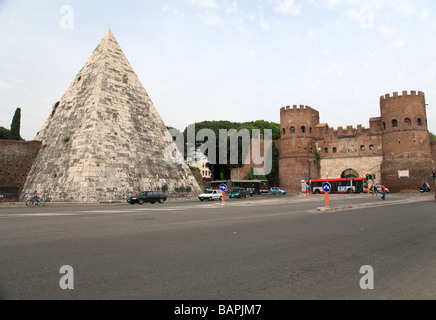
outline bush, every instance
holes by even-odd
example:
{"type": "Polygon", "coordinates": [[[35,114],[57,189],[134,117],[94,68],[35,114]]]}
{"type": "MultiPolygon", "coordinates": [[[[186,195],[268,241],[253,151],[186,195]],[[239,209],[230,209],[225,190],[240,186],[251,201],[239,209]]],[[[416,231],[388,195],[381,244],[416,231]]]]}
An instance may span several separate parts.
{"type": "Polygon", "coordinates": [[[10,138],[10,131],[7,129],[3,127],[0,127],[0,140],[9,140],[10,138]]]}

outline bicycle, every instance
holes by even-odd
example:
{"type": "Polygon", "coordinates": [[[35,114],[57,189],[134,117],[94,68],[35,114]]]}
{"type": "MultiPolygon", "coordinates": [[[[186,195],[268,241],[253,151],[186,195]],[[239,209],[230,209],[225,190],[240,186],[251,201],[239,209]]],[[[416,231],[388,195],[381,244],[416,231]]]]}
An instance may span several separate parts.
{"type": "Polygon", "coordinates": [[[44,205],[42,200],[40,199],[36,199],[32,197],[31,199],[30,197],[30,199],[26,201],[26,206],[29,207],[34,207],[32,206],[40,207],[44,205]]]}

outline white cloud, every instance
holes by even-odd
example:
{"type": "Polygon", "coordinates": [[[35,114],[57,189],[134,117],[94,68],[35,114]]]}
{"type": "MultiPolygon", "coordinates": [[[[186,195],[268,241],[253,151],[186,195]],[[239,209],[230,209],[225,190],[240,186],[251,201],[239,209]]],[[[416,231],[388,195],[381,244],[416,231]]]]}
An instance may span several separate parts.
{"type": "Polygon", "coordinates": [[[301,11],[301,6],[296,5],[295,0],[275,0],[274,3],[273,11],[277,13],[281,13],[295,15],[299,15],[301,11]]]}
{"type": "Polygon", "coordinates": [[[221,23],[221,18],[217,13],[211,12],[205,12],[199,15],[202,20],[204,23],[204,24],[212,26],[220,25],[221,23]]]}
{"type": "Polygon", "coordinates": [[[229,14],[237,13],[238,11],[238,3],[235,1],[233,1],[231,5],[226,9],[226,13],[229,14]]]}
{"type": "Polygon", "coordinates": [[[189,0],[189,2],[191,5],[195,5],[205,9],[214,9],[218,8],[218,6],[215,0],[189,0]]]}
{"type": "Polygon", "coordinates": [[[0,89],[4,89],[13,88],[13,86],[12,85],[1,80],[0,81],[0,89]]]}
{"type": "Polygon", "coordinates": [[[382,35],[387,36],[392,36],[394,33],[394,28],[387,26],[383,24],[384,25],[379,26],[378,29],[382,35]]]}
{"type": "Polygon", "coordinates": [[[350,18],[358,21],[362,30],[369,30],[374,29],[374,25],[375,13],[374,8],[368,5],[363,5],[365,6],[361,6],[358,8],[353,8],[348,11],[348,14],[350,18]]]}
{"type": "Polygon", "coordinates": [[[429,17],[431,14],[431,10],[427,8],[423,10],[422,11],[419,15],[419,19],[422,21],[427,21],[429,17]]]}
{"type": "Polygon", "coordinates": [[[392,42],[392,46],[396,48],[401,48],[405,46],[405,42],[403,40],[400,40],[392,42]]]}

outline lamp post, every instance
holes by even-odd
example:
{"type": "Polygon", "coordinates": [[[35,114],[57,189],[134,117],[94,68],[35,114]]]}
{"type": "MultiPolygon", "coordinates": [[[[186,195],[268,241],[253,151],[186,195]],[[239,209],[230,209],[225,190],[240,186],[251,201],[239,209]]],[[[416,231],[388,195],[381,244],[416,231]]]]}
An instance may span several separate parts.
{"type": "Polygon", "coordinates": [[[308,178],[308,183],[309,193],[310,195],[311,187],[310,189],[311,183],[311,163],[310,154],[312,150],[311,146],[310,148],[310,143],[308,143],[308,147],[304,149],[308,150],[307,151],[308,161],[308,167],[309,171],[308,178]]]}

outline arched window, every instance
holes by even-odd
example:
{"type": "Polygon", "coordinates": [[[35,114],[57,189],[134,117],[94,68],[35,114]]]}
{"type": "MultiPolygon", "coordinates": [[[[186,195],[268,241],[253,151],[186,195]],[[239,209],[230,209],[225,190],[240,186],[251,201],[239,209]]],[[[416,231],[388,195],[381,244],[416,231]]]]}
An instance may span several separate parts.
{"type": "Polygon", "coordinates": [[[405,125],[406,127],[410,127],[412,124],[412,123],[411,119],[407,118],[405,120],[405,125]]]}
{"type": "Polygon", "coordinates": [[[287,134],[286,133],[286,129],[284,127],[283,129],[283,135],[287,134]]]}
{"type": "Polygon", "coordinates": [[[361,151],[365,151],[365,147],[363,144],[360,148],[361,151]]]}
{"type": "Polygon", "coordinates": [[[335,146],[333,149],[333,153],[337,153],[337,148],[335,146]]]}
{"type": "Polygon", "coordinates": [[[398,121],[396,120],[392,120],[392,125],[394,128],[398,127],[398,121]]]}
{"type": "Polygon", "coordinates": [[[374,145],[370,145],[370,150],[373,151],[374,151],[374,145]]]}
{"type": "Polygon", "coordinates": [[[383,129],[386,130],[386,124],[387,123],[383,122],[383,129]]]}
{"type": "Polygon", "coordinates": [[[418,121],[418,126],[422,126],[423,124],[422,119],[420,118],[418,118],[417,123],[418,121]]]}
{"type": "Polygon", "coordinates": [[[306,132],[306,128],[307,127],[303,126],[301,128],[301,133],[305,133],[306,132]]]}
{"type": "Polygon", "coordinates": [[[325,153],[329,153],[329,149],[327,148],[325,148],[324,151],[325,153]]]}
{"type": "Polygon", "coordinates": [[[295,127],[291,127],[290,130],[291,134],[294,134],[296,131],[295,127]]]}

